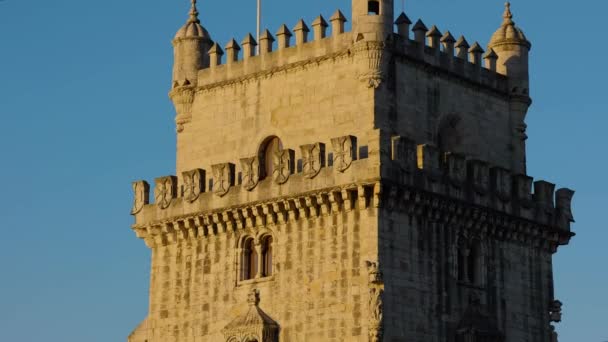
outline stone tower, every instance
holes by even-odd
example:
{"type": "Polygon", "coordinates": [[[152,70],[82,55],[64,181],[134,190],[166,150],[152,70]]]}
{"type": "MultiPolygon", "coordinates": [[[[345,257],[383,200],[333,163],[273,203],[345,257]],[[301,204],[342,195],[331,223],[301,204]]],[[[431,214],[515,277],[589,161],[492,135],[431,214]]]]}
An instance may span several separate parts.
{"type": "Polygon", "coordinates": [[[151,203],[150,187],[146,181],[134,182],[133,229],[152,251],[148,317],[129,335],[129,342],[266,342],[325,341],[554,342],[558,339],[552,323],[561,321],[561,303],[553,296],[552,255],[574,235],[571,231],[573,191],[531,178],[525,173],[525,117],[531,102],[528,82],[528,55],[531,44],[515,24],[508,4],[503,21],[486,50],[419,20],[413,25],[404,12],[395,18],[392,0],[352,0],[352,32],[345,32],[346,17],[339,10],[327,20],[320,15],[310,26],[300,20],[291,30],[284,24],[273,35],[266,29],[257,43],[251,35],[219,45],[201,25],[194,1],[188,21],[174,39],[175,63],[170,95],[176,109],[177,141],[176,175],[156,178],[151,203]]]}

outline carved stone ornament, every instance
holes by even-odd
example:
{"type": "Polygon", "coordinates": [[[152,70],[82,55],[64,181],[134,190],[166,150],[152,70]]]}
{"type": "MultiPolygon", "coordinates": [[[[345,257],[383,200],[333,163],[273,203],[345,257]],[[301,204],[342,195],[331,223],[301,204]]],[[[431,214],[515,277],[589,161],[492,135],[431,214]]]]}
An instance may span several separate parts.
{"type": "Polygon", "coordinates": [[[205,170],[199,169],[194,169],[196,170],[186,171],[182,173],[183,180],[182,195],[185,200],[191,203],[198,199],[200,195],[205,189],[206,178],[206,174],[205,170]]]}
{"type": "Polygon", "coordinates": [[[162,209],[168,208],[172,200],[177,197],[177,177],[173,176],[168,176],[155,179],[155,184],[156,184],[154,193],[155,195],[155,202],[158,207],[162,209]]]}
{"type": "Polygon", "coordinates": [[[368,269],[369,281],[370,284],[382,284],[383,280],[382,273],[380,269],[379,263],[375,262],[367,261],[366,264],[368,269]]]}
{"type": "Polygon", "coordinates": [[[277,342],[279,335],[279,325],[269,316],[259,308],[259,294],[257,290],[253,289],[248,295],[246,312],[232,320],[222,331],[224,335],[225,341],[232,342],[248,342],[252,341],[265,342],[277,342]]]}
{"type": "Polygon", "coordinates": [[[416,144],[411,140],[400,136],[392,137],[392,151],[391,156],[392,160],[397,161],[398,164],[403,172],[409,173],[413,172],[416,168],[417,161],[417,157],[416,144]]]}
{"type": "Polygon", "coordinates": [[[474,190],[479,194],[486,194],[489,190],[489,168],[487,163],[482,161],[476,160],[469,161],[468,170],[469,180],[474,190]]]}
{"type": "Polygon", "coordinates": [[[337,169],[339,172],[343,172],[347,170],[355,159],[356,147],[356,137],[352,136],[345,136],[331,139],[333,150],[333,167],[337,169]]]}
{"type": "Polygon", "coordinates": [[[557,224],[560,228],[569,230],[570,226],[570,223],[575,222],[572,210],[572,200],[575,192],[572,190],[563,188],[557,191],[556,194],[557,220],[557,224]]]}
{"type": "Polygon", "coordinates": [[[294,158],[295,154],[293,150],[288,149],[285,149],[274,152],[273,157],[273,178],[277,184],[283,184],[287,182],[290,176],[293,172],[294,158]]]}
{"type": "Polygon", "coordinates": [[[562,307],[563,305],[561,301],[557,300],[554,300],[550,305],[549,311],[550,317],[550,322],[554,322],[557,323],[561,322],[562,318],[562,307]]]}
{"type": "Polygon", "coordinates": [[[212,165],[213,177],[213,192],[217,195],[221,197],[225,196],[228,192],[230,188],[234,185],[235,173],[235,165],[231,163],[224,163],[220,164],[212,165]]]}
{"type": "Polygon", "coordinates": [[[131,212],[132,216],[138,213],[142,210],[145,205],[149,204],[149,200],[150,188],[149,184],[145,181],[137,181],[132,183],[133,193],[134,191],[134,197],[133,206],[131,212]]]}
{"type": "Polygon", "coordinates": [[[383,289],[375,287],[370,288],[369,301],[369,308],[370,312],[369,323],[369,342],[378,342],[382,341],[383,331],[383,289]]]}
{"type": "Polygon", "coordinates": [[[464,156],[454,153],[445,153],[445,167],[447,170],[448,179],[451,185],[457,187],[461,187],[466,180],[466,160],[464,156]]]}
{"type": "Polygon", "coordinates": [[[511,175],[509,171],[503,168],[496,167],[491,169],[492,187],[495,194],[501,201],[505,202],[511,199],[512,183],[512,179],[511,175]]]}
{"type": "Polygon", "coordinates": [[[250,191],[254,189],[258,185],[260,178],[260,166],[259,157],[252,157],[248,158],[244,158],[240,160],[242,172],[242,185],[246,190],[250,191]]]}
{"type": "Polygon", "coordinates": [[[302,158],[302,169],[303,175],[307,178],[311,179],[318,175],[321,170],[321,168],[325,166],[325,144],[321,143],[315,143],[317,144],[312,144],[301,146],[302,158]]]}
{"type": "Polygon", "coordinates": [[[521,203],[525,205],[529,205],[532,199],[532,188],[533,178],[525,175],[518,175],[513,178],[514,184],[514,188],[516,197],[521,203]]]}
{"type": "Polygon", "coordinates": [[[357,61],[360,68],[358,75],[358,79],[366,84],[370,88],[378,88],[384,80],[383,65],[382,61],[384,57],[385,51],[383,42],[360,41],[355,46],[355,52],[357,61]]]}

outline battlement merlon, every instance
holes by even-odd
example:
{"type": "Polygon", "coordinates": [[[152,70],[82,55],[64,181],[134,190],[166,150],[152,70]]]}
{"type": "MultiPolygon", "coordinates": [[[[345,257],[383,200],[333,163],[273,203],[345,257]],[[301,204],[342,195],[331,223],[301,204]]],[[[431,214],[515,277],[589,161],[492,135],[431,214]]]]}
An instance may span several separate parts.
{"type": "Polygon", "coordinates": [[[513,174],[508,170],[454,153],[440,153],[436,147],[428,144],[416,144],[412,139],[381,133],[369,153],[358,150],[355,136],[344,136],[331,139],[331,150],[326,151],[322,142],[301,146],[303,164],[301,168],[294,168],[295,156],[294,150],[284,147],[282,169],[263,180],[255,170],[260,164],[256,157],[232,161],[212,166],[213,174],[209,180],[204,169],[182,172],[180,186],[175,175],[155,179],[154,203],[150,204],[150,187],[146,181],[133,182],[134,198],[132,213],[135,217],[134,231],[150,246],[169,243],[180,237],[216,235],[228,231],[336,214],[343,211],[376,209],[405,212],[464,225],[475,222],[477,228],[506,239],[533,239],[542,247],[555,252],[559,246],[567,244],[573,235],[569,226],[574,220],[571,207],[574,191],[565,188],[555,191],[555,185],[545,181],[535,181],[527,175],[513,174]],[[380,145],[389,147],[377,149],[380,145]]]}

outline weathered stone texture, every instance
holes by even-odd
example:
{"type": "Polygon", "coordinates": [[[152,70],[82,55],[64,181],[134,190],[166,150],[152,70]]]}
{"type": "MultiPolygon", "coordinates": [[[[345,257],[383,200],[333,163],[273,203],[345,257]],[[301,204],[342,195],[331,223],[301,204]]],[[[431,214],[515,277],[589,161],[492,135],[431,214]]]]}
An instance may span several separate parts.
{"type": "Polygon", "coordinates": [[[157,177],[153,192],[146,181],[134,181],[133,230],[152,251],[149,314],[129,337],[129,342],[274,342],[327,341],[556,342],[555,323],[561,321],[561,302],[555,299],[551,256],[571,239],[573,191],[526,176],[526,113],[531,102],[528,86],[528,53],[531,45],[515,24],[508,4],[502,24],[485,53],[478,43],[471,44],[417,21],[412,40],[408,32],[411,22],[403,12],[396,21],[397,33],[393,33],[393,0],[353,0],[352,32],[344,32],[345,15],[338,11],[331,18],[332,33],[323,17],[315,19],[311,36],[303,20],[291,31],[283,24],[274,37],[266,30],[260,38],[260,54],[255,53],[256,40],[248,34],[240,47],[234,38],[226,46],[224,52],[201,25],[194,0],[189,19],[173,41],[176,65],[170,95],[176,110],[177,146],[176,176],[157,177]]]}

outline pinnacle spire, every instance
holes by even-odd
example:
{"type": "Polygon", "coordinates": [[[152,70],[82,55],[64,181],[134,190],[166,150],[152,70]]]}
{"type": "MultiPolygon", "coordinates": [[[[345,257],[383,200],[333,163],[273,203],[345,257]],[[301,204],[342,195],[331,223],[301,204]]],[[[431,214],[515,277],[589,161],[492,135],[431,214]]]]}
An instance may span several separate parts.
{"type": "Polygon", "coordinates": [[[505,5],[505,11],[503,15],[504,20],[503,21],[503,25],[510,25],[514,24],[513,19],[512,21],[513,15],[511,11],[511,6],[510,2],[506,2],[505,5]]]}
{"type": "Polygon", "coordinates": [[[200,21],[198,17],[199,13],[196,6],[197,2],[197,0],[191,0],[191,10],[190,8],[188,23],[200,23],[200,21]]]}

